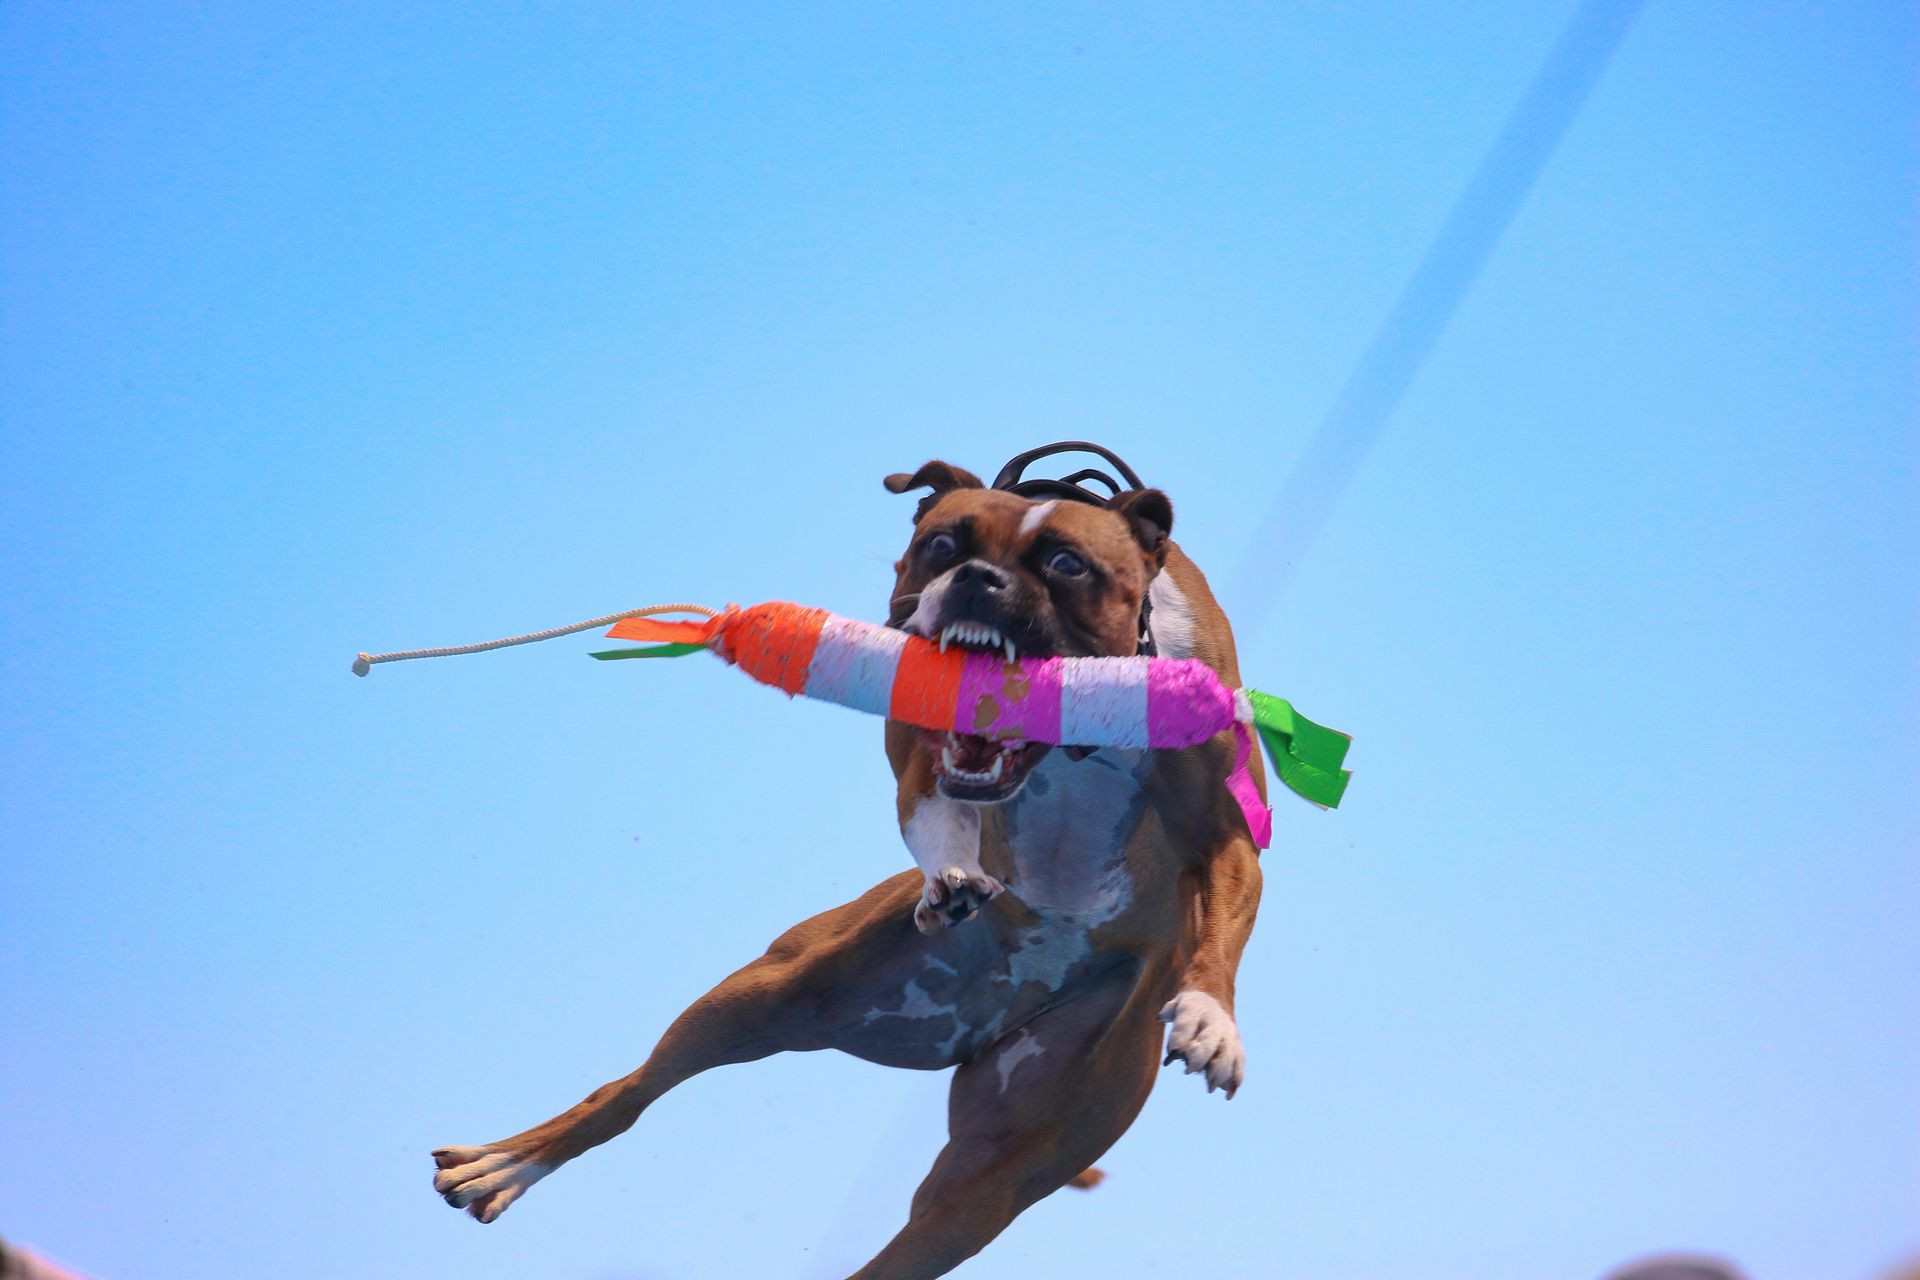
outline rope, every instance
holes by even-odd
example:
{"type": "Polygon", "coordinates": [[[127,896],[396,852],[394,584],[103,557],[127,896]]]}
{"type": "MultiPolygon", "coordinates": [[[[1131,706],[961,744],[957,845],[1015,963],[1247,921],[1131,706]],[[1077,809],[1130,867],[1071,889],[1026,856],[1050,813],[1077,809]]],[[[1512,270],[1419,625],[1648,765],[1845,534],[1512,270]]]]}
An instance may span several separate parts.
{"type": "Polygon", "coordinates": [[[352,665],[353,674],[364,677],[368,675],[372,666],[380,663],[469,654],[542,641],[611,624],[624,619],[680,612],[696,613],[710,617],[717,616],[718,611],[702,605],[687,603],[675,603],[643,607],[547,630],[481,643],[460,646],[399,651],[371,655],[361,652],[352,665]]]}

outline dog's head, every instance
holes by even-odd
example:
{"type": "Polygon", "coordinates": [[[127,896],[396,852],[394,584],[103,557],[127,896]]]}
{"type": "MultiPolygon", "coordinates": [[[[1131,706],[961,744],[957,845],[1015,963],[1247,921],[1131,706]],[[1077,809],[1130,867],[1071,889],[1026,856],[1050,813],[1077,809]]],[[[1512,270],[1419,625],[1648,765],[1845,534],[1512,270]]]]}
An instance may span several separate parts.
{"type": "MultiPolygon", "coordinates": [[[[946,646],[955,645],[1017,657],[1134,655],[1139,649],[1144,598],[1166,557],[1173,512],[1166,495],[1156,489],[1129,490],[1102,504],[1065,499],[1033,500],[986,486],[968,471],[937,461],[885,479],[890,492],[931,489],[916,510],[912,538],[896,569],[890,624],[946,646]]],[[[970,734],[921,732],[920,745],[931,757],[938,787],[950,798],[987,803],[1003,801],[1015,795],[1049,747],[1040,743],[1001,743],[970,734]]]]}

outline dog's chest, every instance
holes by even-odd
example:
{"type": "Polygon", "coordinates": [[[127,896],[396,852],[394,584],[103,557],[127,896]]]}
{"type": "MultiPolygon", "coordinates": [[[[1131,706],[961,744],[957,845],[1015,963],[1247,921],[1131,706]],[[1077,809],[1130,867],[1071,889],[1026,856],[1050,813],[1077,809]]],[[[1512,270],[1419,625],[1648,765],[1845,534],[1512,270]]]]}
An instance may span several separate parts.
{"type": "Polygon", "coordinates": [[[1151,765],[1150,752],[1108,749],[1075,763],[1056,750],[1039,764],[1019,795],[1007,804],[998,827],[1011,865],[1011,888],[1017,898],[1038,914],[1093,927],[1118,915],[1132,900],[1132,885],[1127,860],[1128,845],[1139,824],[1145,800],[1144,778],[1151,765]]]}
{"type": "MultiPolygon", "coordinates": [[[[1154,767],[1152,751],[1106,748],[1073,762],[1058,748],[1041,761],[1020,793],[1005,806],[999,830],[1009,849],[1012,891],[1025,905],[1071,929],[1075,924],[1090,928],[1118,916],[1133,900],[1134,891],[1127,854],[1139,831],[1149,795],[1146,782],[1154,767]]],[[[1168,573],[1152,579],[1150,624],[1159,653],[1167,657],[1187,658],[1193,655],[1195,626],[1190,602],[1168,573]]]]}

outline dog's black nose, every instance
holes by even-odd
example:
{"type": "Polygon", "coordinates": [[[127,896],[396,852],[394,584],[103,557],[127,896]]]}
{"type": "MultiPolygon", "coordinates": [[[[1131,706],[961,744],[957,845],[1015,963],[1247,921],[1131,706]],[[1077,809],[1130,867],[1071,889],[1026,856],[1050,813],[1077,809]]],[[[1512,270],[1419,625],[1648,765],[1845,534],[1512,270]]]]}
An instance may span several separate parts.
{"type": "Polygon", "coordinates": [[[955,585],[967,585],[978,591],[991,594],[1005,590],[1009,584],[1008,576],[997,567],[977,559],[963,563],[954,571],[952,580],[955,585]]]}

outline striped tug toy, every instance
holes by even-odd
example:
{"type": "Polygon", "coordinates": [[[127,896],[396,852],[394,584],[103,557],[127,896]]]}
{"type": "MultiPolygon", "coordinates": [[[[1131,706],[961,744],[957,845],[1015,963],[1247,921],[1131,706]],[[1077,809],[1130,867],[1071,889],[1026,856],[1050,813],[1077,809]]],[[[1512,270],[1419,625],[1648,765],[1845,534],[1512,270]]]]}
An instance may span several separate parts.
{"type": "Polygon", "coordinates": [[[1226,783],[1260,848],[1270,843],[1271,819],[1248,770],[1254,733],[1258,733],[1284,785],[1326,809],[1338,805],[1350,775],[1342,766],[1351,738],[1300,716],[1286,700],[1249,689],[1231,689],[1200,660],[1151,657],[1005,658],[998,653],[943,647],[917,636],[792,603],[773,602],[715,612],[695,605],[658,606],[498,643],[358,657],[353,670],[365,676],[373,663],[475,651],[558,636],[615,621],[609,637],[648,642],[646,647],[596,652],[598,660],[673,657],[708,649],[766,685],[931,730],[977,735],[996,741],[1121,748],[1185,748],[1231,729],[1237,740],[1236,760],[1226,783]],[[677,612],[705,613],[700,621],[664,620],[652,615],[677,612]]]}

